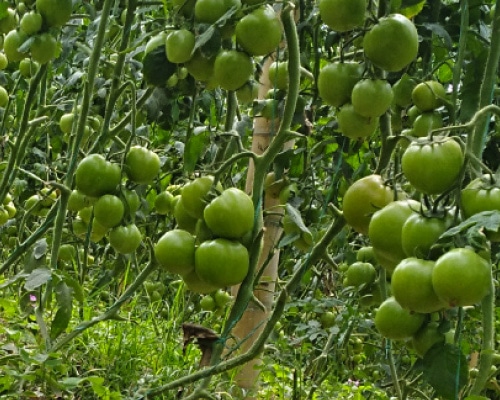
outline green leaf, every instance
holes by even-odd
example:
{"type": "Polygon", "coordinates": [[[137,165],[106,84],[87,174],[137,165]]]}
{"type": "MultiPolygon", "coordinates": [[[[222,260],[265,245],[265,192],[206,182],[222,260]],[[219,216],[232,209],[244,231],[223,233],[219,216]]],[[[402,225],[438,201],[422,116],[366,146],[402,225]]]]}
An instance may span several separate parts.
{"type": "Polygon", "coordinates": [[[50,336],[52,340],[56,339],[59,335],[65,331],[68,326],[71,319],[72,313],[72,302],[73,298],[71,289],[65,282],[61,281],[56,286],[55,290],[56,300],[59,307],[53,320],[51,325],[51,329],[50,336]]]}
{"type": "Polygon", "coordinates": [[[25,284],[25,290],[31,291],[41,286],[46,283],[50,280],[52,275],[50,270],[46,268],[40,268],[33,270],[27,278],[25,284]]]}
{"type": "Polygon", "coordinates": [[[460,391],[466,384],[468,377],[468,368],[466,359],[464,355],[457,346],[445,343],[441,346],[433,346],[425,355],[423,359],[423,377],[435,390],[437,394],[445,399],[453,400],[457,398],[460,391]]]}
{"type": "Polygon", "coordinates": [[[451,49],[453,45],[453,41],[450,36],[448,32],[446,30],[441,24],[433,23],[424,23],[423,26],[429,30],[434,34],[442,39],[446,47],[447,48],[451,50],[451,49]]]}
{"type": "Polygon", "coordinates": [[[469,236],[473,236],[475,232],[485,229],[485,230],[495,232],[499,230],[500,226],[500,211],[496,210],[488,211],[481,212],[472,216],[458,225],[448,230],[440,236],[439,240],[448,238],[452,238],[459,234],[468,233],[469,236]]]}
{"type": "Polygon", "coordinates": [[[46,262],[44,257],[47,251],[47,243],[45,239],[41,239],[35,243],[32,249],[27,253],[24,264],[24,272],[30,273],[36,269],[44,266],[46,262]]]}
{"type": "Polygon", "coordinates": [[[310,231],[306,226],[303,220],[299,211],[289,203],[287,203],[286,206],[286,212],[287,214],[301,233],[301,236],[303,236],[302,234],[310,234],[310,231]]]}
{"type": "Polygon", "coordinates": [[[207,147],[209,140],[209,134],[204,127],[203,130],[198,132],[195,130],[191,136],[188,140],[184,152],[184,168],[185,172],[190,173],[194,171],[197,162],[204,151],[207,147]]]}
{"type": "Polygon", "coordinates": [[[401,5],[400,13],[407,17],[407,18],[411,18],[419,14],[423,9],[426,3],[426,0],[421,1],[415,0],[407,0],[402,2],[402,7],[401,5]]]}

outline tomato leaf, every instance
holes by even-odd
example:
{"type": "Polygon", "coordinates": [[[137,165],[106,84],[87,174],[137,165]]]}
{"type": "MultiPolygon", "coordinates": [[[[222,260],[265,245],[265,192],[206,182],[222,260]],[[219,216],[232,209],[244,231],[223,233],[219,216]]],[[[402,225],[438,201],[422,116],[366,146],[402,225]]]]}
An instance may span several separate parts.
{"type": "Polygon", "coordinates": [[[72,314],[72,303],[73,297],[71,288],[64,282],[62,281],[57,284],[55,289],[56,299],[59,307],[53,320],[51,326],[50,338],[53,340],[58,337],[68,327],[72,314]]]}
{"type": "Polygon", "coordinates": [[[437,394],[446,399],[456,399],[459,391],[463,388],[467,381],[468,377],[468,371],[467,362],[465,357],[458,347],[450,344],[444,344],[441,346],[433,346],[425,355],[423,359],[423,378],[436,390],[437,394]]]}
{"type": "Polygon", "coordinates": [[[286,206],[286,213],[288,214],[295,225],[302,233],[310,233],[309,229],[306,226],[302,219],[300,212],[289,203],[287,203],[286,206]]]}
{"type": "Polygon", "coordinates": [[[52,275],[50,270],[47,268],[38,268],[33,270],[26,280],[25,285],[25,290],[31,291],[41,286],[46,283],[50,280],[52,275]]]}
{"type": "Polygon", "coordinates": [[[459,234],[467,233],[469,236],[475,232],[480,231],[484,229],[488,231],[496,232],[500,227],[500,211],[496,210],[491,211],[484,211],[474,215],[469,218],[458,225],[451,228],[441,235],[439,239],[440,241],[443,239],[452,238],[459,234]]]}
{"type": "Polygon", "coordinates": [[[407,1],[403,1],[400,11],[400,13],[407,17],[407,18],[411,18],[419,14],[423,9],[426,3],[426,0],[421,1],[411,0],[405,0],[407,1]]]}
{"type": "Polygon", "coordinates": [[[453,42],[449,34],[441,24],[433,23],[424,23],[423,26],[429,30],[434,34],[442,39],[447,48],[451,50],[452,46],[453,46],[453,42]]]}
{"type": "Polygon", "coordinates": [[[193,172],[195,168],[196,163],[206,148],[209,141],[209,133],[204,129],[200,132],[194,132],[188,140],[185,147],[184,152],[184,170],[189,173],[193,172]]]}

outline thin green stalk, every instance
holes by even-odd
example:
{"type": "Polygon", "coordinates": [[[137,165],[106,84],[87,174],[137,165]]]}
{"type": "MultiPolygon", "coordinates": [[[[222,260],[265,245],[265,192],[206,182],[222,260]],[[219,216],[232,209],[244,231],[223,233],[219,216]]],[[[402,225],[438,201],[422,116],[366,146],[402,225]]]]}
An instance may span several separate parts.
{"type": "Polygon", "coordinates": [[[22,145],[29,130],[29,126],[30,112],[36,98],[36,93],[43,76],[47,69],[47,64],[43,64],[40,68],[32,79],[31,78],[29,89],[25,99],[22,115],[18,132],[16,136],[16,140],[11,150],[6,168],[3,172],[3,176],[0,185],[0,204],[4,200],[14,181],[17,174],[17,167],[19,164],[21,159],[25,156],[25,152],[21,152],[22,145]]]}
{"type": "Polygon", "coordinates": [[[392,382],[396,391],[397,396],[399,400],[403,400],[403,395],[400,384],[399,385],[399,380],[393,354],[392,349],[391,341],[387,339],[386,351],[390,369],[391,374],[392,382]]]}
{"type": "Polygon", "coordinates": [[[135,16],[137,5],[137,0],[128,0],[127,8],[126,9],[125,22],[122,31],[121,41],[118,51],[118,55],[113,73],[113,77],[104,117],[100,134],[92,148],[92,152],[99,151],[109,137],[110,126],[112,117],[115,111],[115,106],[120,94],[119,88],[124,65],[131,34],[131,27],[135,18],[135,16]]]}
{"type": "Polygon", "coordinates": [[[453,82],[452,103],[453,107],[451,109],[450,121],[453,125],[457,118],[458,102],[459,86],[461,78],[462,69],[465,57],[469,23],[469,7],[468,0],[461,0],[460,5],[461,13],[460,32],[457,55],[453,69],[453,82]]]}
{"type": "MultiPolygon", "coordinates": [[[[500,0],[496,0],[495,11],[492,24],[490,47],[488,55],[482,84],[480,88],[480,96],[478,109],[484,108],[492,103],[493,95],[497,80],[498,65],[500,60],[500,0]]],[[[490,115],[488,114],[479,120],[475,127],[472,135],[467,142],[467,147],[477,158],[481,159],[488,130],[490,115]]],[[[472,166],[473,170],[476,175],[482,174],[477,166],[472,166]]]]}
{"type": "Polygon", "coordinates": [[[491,369],[495,347],[495,321],[494,317],[495,313],[495,285],[492,276],[490,288],[490,293],[483,299],[481,304],[482,312],[482,327],[483,331],[482,346],[479,365],[478,374],[471,390],[471,395],[479,395],[484,389],[491,372],[491,369]]]}

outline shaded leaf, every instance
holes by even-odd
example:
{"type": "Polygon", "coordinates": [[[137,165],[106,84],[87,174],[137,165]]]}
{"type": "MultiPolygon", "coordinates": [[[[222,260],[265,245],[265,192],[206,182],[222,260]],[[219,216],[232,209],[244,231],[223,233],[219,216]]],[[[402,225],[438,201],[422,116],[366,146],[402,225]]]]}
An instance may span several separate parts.
{"type": "Polygon", "coordinates": [[[184,152],[184,170],[189,173],[193,172],[195,168],[197,162],[204,151],[208,145],[209,141],[209,134],[204,128],[202,132],[194,132],[188,140],[185,147],[184,152]]]}
{"type": "Polygon", "coordinates": [[[46,268],[39,268],[34,270],[33,270],[27,278],[25,284],[25,290],[31,291],[35,289],[48,282],[51,278],[51,271],[46,268]]]}
{"type": "Polygon", "coordinates": [[[71,319],[72,313],[72,305],[73,301],[72,290],[64,281],[60,281],[56,286],[55,290],[56,300],[59,307],[53,320],[51,325],[51,329],[50,336],[52,340],[58,337],[68,326],[71,319]]]}
{"type": "Polygon", "coordinates": [[[303,220],[299,211],[290,204],[288,202],[286,205],[286,212],[287,214],[291,219],[297,228],[303,233],[310,233],[310,231],[307,227],[303,221],[303,220]]]}
{"type": "Polygon", "coordinates": [[[403,3],[399,12],[408,18],[411,18],[419,14],[423,9],[426,3],[426,0],[421,1],[411,0],[406,0],[408,1],[403,1],[403,3]]]}
{"type": "Polygon", "coordinates": [[[453,45],[453,42],[449,34],[446,30],[441,24],[433,23],[424,23],[423,26],[442,39],[445,45],[448,49],[451,49],[453,45]]]}
{"type": "Polygon", "coordinates": [[[469,218],[458,225],[451,228],[441,235],[440,239],[452,238],[459,234],[468,232],[469,231],[480,231],[484,229],[488,231],[496,232],[500,227],[500,211],[496,210],[486,211],[474,215],[469,218]]]}
{"type": "Polygon", "coordinates": [[[438,395],[451,400],[458,398],[458,394],[465,385],[468,378],[468,368],[465,356],[456,345],[446,344],[439,346],[433,346],[425,355],[423,359],[423,377],[436,391],[438,395]]]}

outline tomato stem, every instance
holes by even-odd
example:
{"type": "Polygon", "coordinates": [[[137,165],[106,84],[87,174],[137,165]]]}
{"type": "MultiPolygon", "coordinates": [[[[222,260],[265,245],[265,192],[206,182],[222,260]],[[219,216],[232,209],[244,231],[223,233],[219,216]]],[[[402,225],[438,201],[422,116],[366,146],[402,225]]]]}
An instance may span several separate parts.
{"type": "Polygon", "coordinates": [[[479,395],[484,388],[490,375],[495,347],[495,286],[492,276],[489,294],[485,296],[481,303],[482,313],[482,319],[483,339],[478,374],[471,390],[471,395],[479,395]]]}

